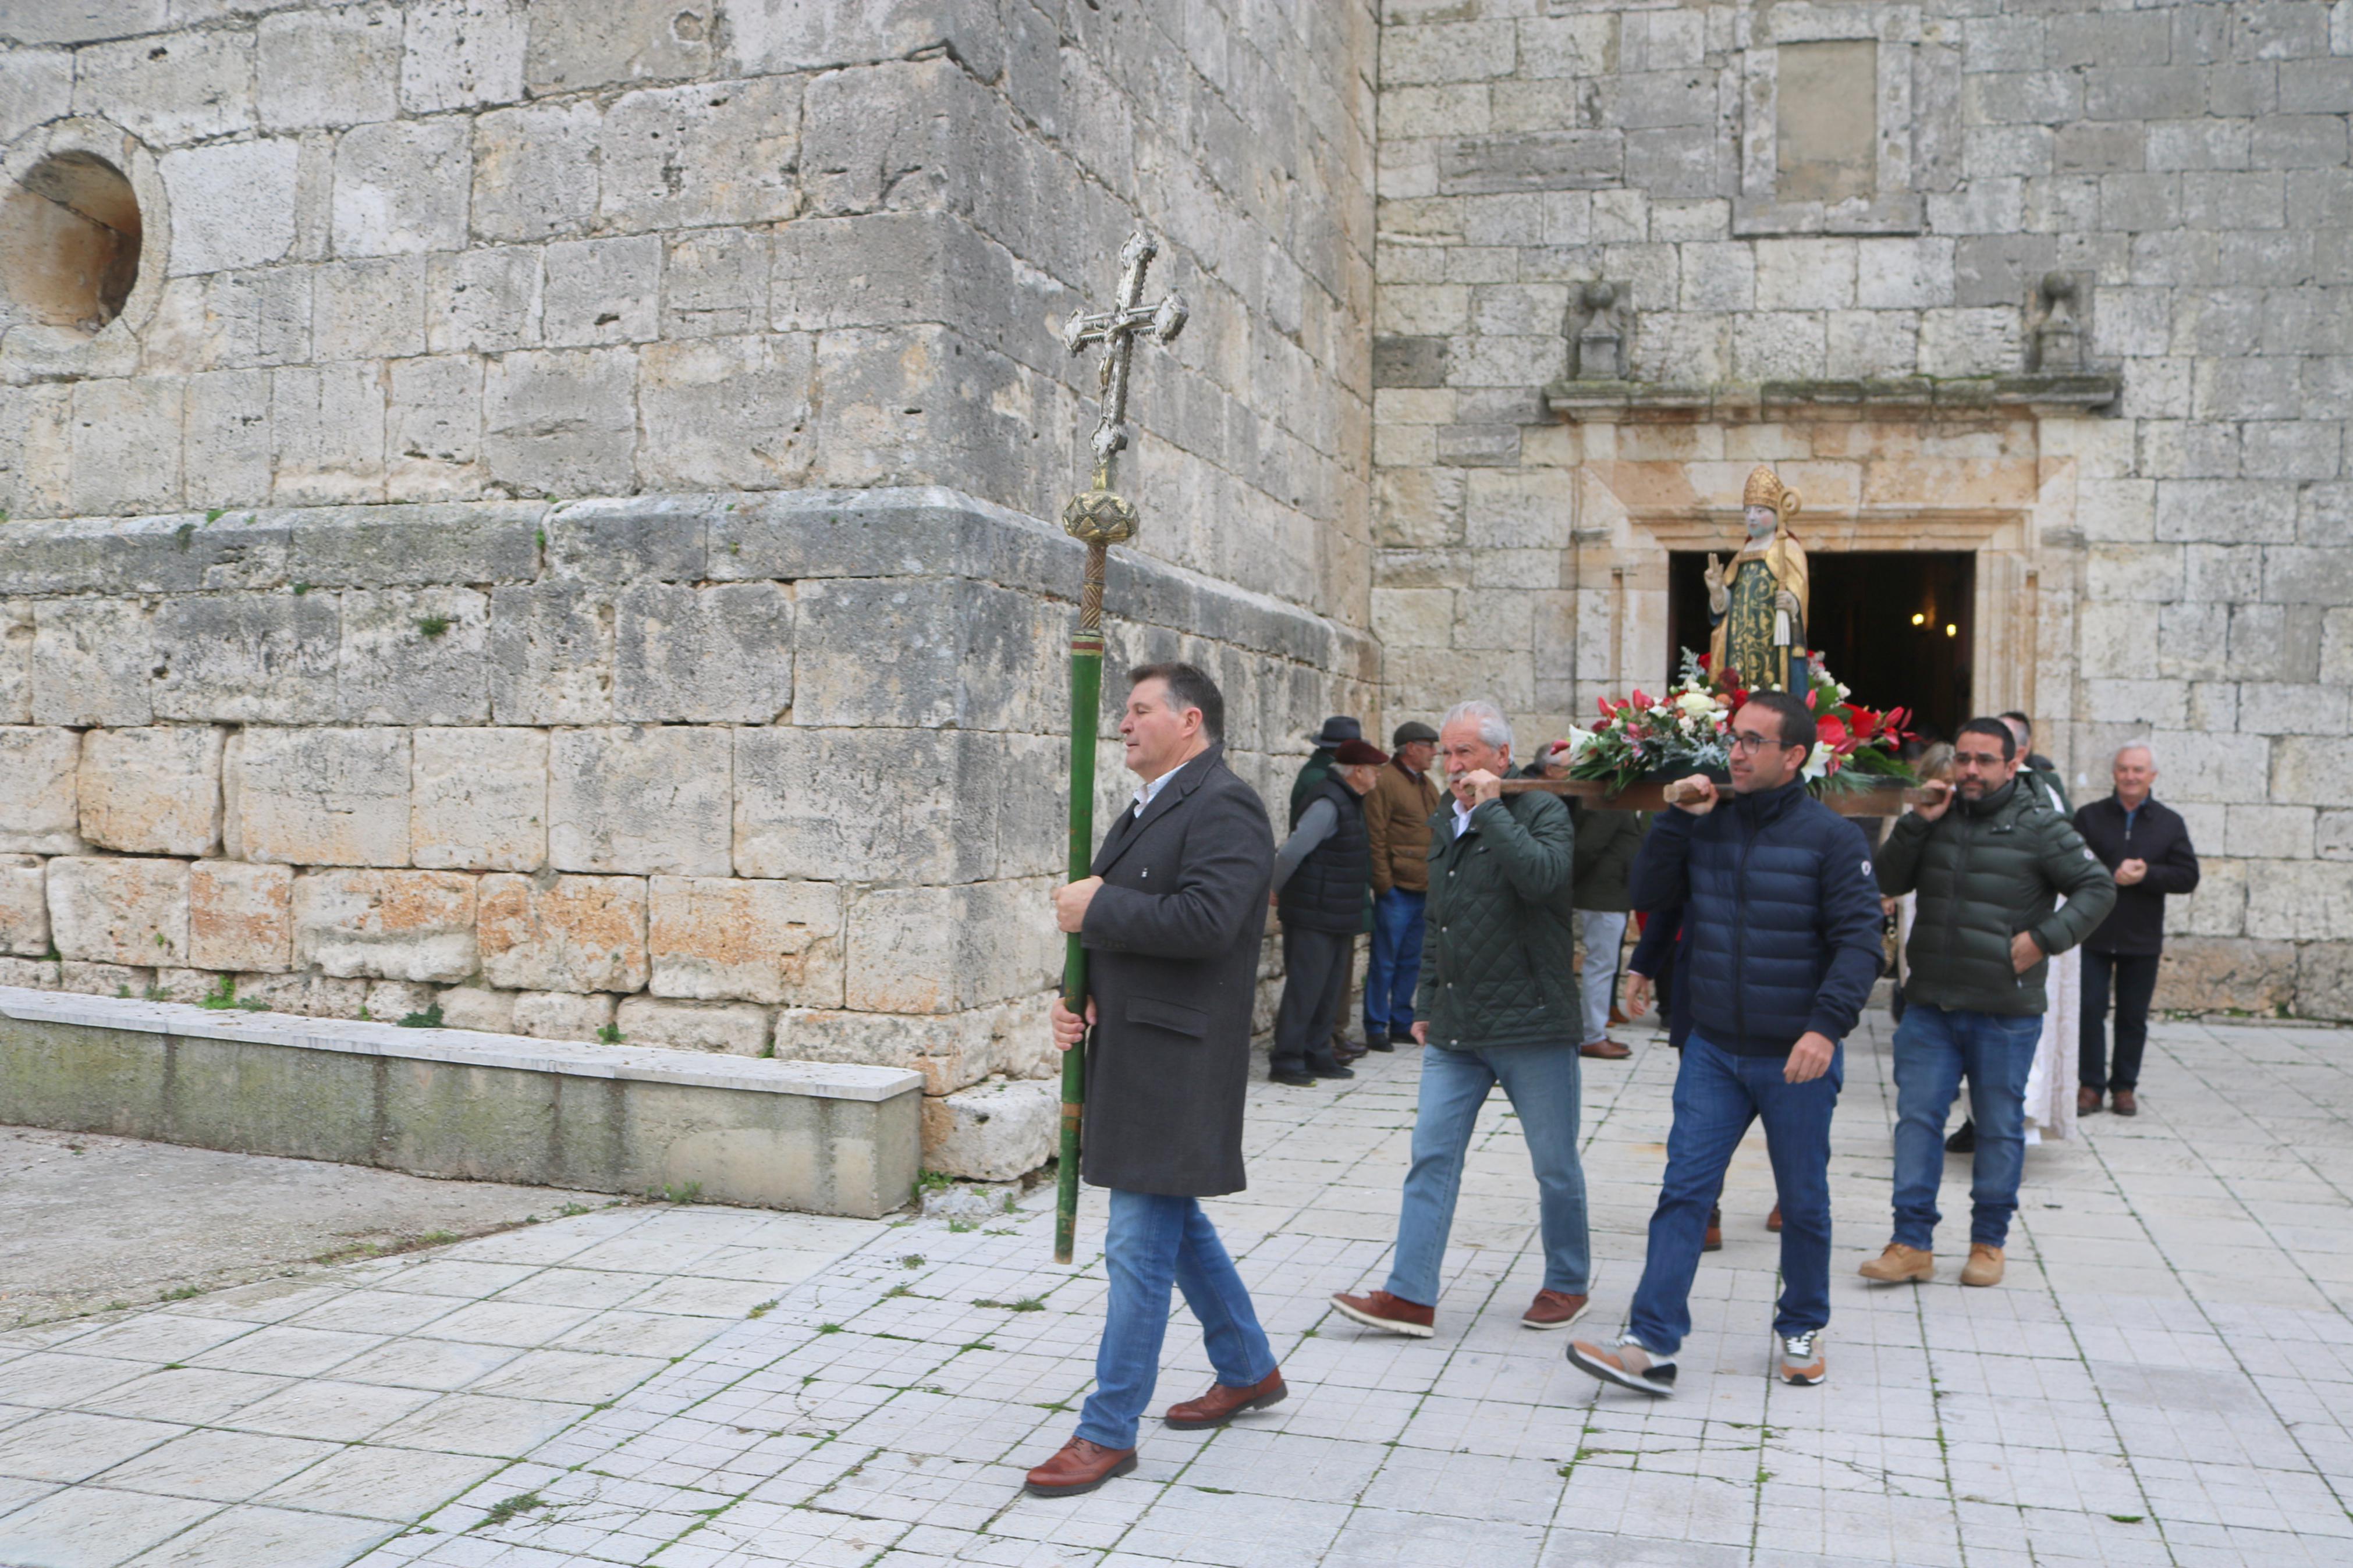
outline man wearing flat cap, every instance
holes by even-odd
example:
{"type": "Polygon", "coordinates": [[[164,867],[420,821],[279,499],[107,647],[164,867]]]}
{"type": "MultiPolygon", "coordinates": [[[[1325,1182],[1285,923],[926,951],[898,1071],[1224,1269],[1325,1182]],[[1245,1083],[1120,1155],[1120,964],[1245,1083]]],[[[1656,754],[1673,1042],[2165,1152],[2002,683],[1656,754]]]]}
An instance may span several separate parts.
{"type": "Polygon", "coordinates": [[[1277,851],[1273,879],[1282,921],[1286,975],[1277,1016],[1271,1079],[1295,1087],[1311,1087],[1320,1079],[1352,1079],[1353,1071],[1338,1060],[1332,1045],[1335,1023],[1345,999],[1349,963],[1373,870],[1363,800],[1388,757],[1362,739],[1348,739],[1333,747],[1333,769],[1308,792],[1293,816],[1292,835],[1277,851]]]}
{"type": "MultiPolygon", "coordinates": [[[[1362,741],[1361,721],[1347,715],[1333,715],[1326,718],[1321,729],[1305,735],[1315,748],[1302,767],[1293,785],[1287,820],[1294,828],[1317,786],[1332,774],[1337,748],[1350,741],[1362,741]]],[[[1366,1047],[1349,1042],[1345,1033],[1345,1011],[1347,998],[1354,987],[1355,945],[1352,941],[1345,950],[1337,983],[1341,1007],[1335,1016],[1329,1036],[1329,1051],[1336,1064],[1344,1065],[1366,1055],[1366,1047]]],[[[1369,911],[1355,929],[1359,931],[1369,929],[1369,911]]]]}
{"type": "Polygon", "coordinates": [[[1308,733],[1305,737],[1315,748],[1301,768],[1293,786],[1289,809],[1291,820],[1295,821],[1312,791],[1331,773],[1335,749],[1345,742],[1362,740],[1362,723],[1354,717],[1336,715],[1326,718],[1320,731],[1308,733]]]}
{"type": "Polygon", "coordinates": [[[1428,775],[1440,737],[1428,723],[1409,721],[1396,728],[1389,763],[1378,770],[1373,791],[1364,800],[1372,859],[1373,931],[1364,997],[1365,1043],[1372,1050],[1391,1051],[1396,1041],[1410,1038],[1424,937],[1431,818],[1438,814],[1440,795],[1428,775]]]}

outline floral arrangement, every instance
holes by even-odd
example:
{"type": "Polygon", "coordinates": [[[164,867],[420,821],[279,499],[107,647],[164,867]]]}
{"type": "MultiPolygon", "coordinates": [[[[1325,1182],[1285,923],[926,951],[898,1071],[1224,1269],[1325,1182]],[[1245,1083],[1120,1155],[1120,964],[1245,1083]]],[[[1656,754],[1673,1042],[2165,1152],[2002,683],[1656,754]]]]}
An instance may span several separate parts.
{"type": "MultiPolygon", "coordinates": [[[[1710,657],[1683,651],[1681,679],[1675,689],[1655,699],[1637,688],[1624,702],[1599,701],[1600,721],[1592,731],[1573,727],[1567,743],[1570,777],[1600,781],[1614,791],[1646,779],[1681,777],[1695,772],[1723,777],[1729,766],[1728,738],[1732,718],[1750,696],[1735,671],[1721,675],[1713,669],[1710,657]]],[[[1816,795],[1917,782],[1897,752],[1908,735],[1906,709],[1874,710],[1852,702],[1849,689],[1828,671],[1817,651],[1804,654],[1810,684],[1804,699],[1816,714],[1817,740],[1801,773],[1816,795]]]]}

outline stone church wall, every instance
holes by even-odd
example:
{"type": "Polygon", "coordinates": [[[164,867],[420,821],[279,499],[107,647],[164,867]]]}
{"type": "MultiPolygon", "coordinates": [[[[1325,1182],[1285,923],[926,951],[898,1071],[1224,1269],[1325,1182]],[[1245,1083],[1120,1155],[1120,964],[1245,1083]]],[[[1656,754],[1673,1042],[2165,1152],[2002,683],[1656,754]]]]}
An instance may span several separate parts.
{"type": "MultiPolygon", "coordinates": [[[[1277,802],[1310,729],[1373,700],[1367,597],[1374,22],[1368,4],[1097,5],[1090,0],[602,0],[216,5],[0,7],[0,191],[102,163],[134,203],[143,249],[119,315],[72,321],[19,264],[66,218],[27,196],[0,223],[0,965],[14,983],[223,999],[379,1018],[430,1008],[481,1027],[921,1066],[939,1094],[993,1074],[1048,1072],[1040,1015],[1060,961],[1043,897],[1062,862],[1063,668],[1077,552],[1044,523],[1082,479],[1099,355],[1073,361],[1058,334],[1071,310],[1109,305],[1120,245],[1140,220],[1163,244],[1149,292],[1184,291],[1191,323],[1174,345],[1141,344],[1122,486],[1144,509],[1142,535],[1114,556],[1110,660],[1194,654],[1228,683],[1237,763],[1277,802]]],[[[1125,796],[1114,744],[1101,761],[1104,802],[1125,796]]]]}
{"type": "Polygon", "coordinates": [[[1667,551],[1728,547],[1747,468],[1769,460],[1808,498],[1797,531],[1813,547],[1978,551],[1976,706],[2034,710],[2042,745],[2095,794],[2117,742],[2153,738],[2164,797],[2189,818],[2207,867],[2200,891],[2175,903],[2165,1004],[2353,1016],[2353,486],[2345,465],[2353,396],[2353,5],[2267,3],[2081,10],[2031,5],[1617,5],[1580,0],[1397,1],[1382,29],[1377,262],[1374,628],[1384,643],[1389,705],[1412,710],[1482,688],[1551,732],[1600,696],[1665,670],[1667,551]]]}
{"type": "MultiPolygon", "coordinates": [[[[0,983],[390,1021],[436,1008],[455,1026],[914,1068],[943,1095],[995,1074],[1038,1077],[1051,1065],[1042,1013],[1061,963],[1046,901],[1065,858],[1063,643],[1071,605],[1034,587],[1078,581],[1080,546],[1029,518],[940,489],[254,510],[12,525],[0,586],[0,983]]],[[[1272,801],[1283,799],[1300,732],[1371,695],[1378,661],[1369,639],[1286,605],[1145,561],[1115,567],[1110,663],[1188,657],[1237,694],[1228,728],[1234,765],[1272,801]]],[[[1115,739],[1098,760],[1103,818],[1128,795],[1115,739]]]]}

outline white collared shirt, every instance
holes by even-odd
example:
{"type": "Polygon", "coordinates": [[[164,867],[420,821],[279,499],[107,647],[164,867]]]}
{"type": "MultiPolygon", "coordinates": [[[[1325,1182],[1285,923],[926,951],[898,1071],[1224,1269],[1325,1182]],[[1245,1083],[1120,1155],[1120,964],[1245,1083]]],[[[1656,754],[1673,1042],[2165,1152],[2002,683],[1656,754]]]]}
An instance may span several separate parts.
{"type": "Polygon", "coordinates": [[[1173,777],[1177,769],[1172,769],[1158,777],[1138,787],[1133,796],[1133,815],[1139,818],[1162,789],[1173,777]]]}
{"type": "Polygon", "coordinates": [[[1466,808],[1457,796],[1452,802],[1453,818],[1453,836],[1458,838],[1467,831],[1474,807],[1466,808]]]}

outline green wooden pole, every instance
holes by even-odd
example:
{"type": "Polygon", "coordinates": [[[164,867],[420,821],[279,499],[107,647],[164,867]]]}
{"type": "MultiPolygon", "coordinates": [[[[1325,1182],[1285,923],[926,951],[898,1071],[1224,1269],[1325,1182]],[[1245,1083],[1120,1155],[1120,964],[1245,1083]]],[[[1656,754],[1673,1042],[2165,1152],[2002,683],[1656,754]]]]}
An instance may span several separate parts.
{"type": "MultiPolygon", "coordinates": [[[[1093,839],[1092,811],[1103,652],[1102,611],[1107,545],[1099,540],[1089,542],[1079,621],[1071,641],[1071,729],[1069,858],[1070,879],[1076,882],[1090,875],[1093,839]]],[[[1081,1156],[1081,1130],[1084,1097],[1086,1041],[1063,1054],[1054,1259],[1064,1265],[1073,1260],[1081,1156]]],[[[1079,934],[1067,936],[1062,994],[1065,1007],[1082,1016],[1087,1003],[1087,958],[1079,934]]]]}
{"type": "MultiPolygon", "coordinates": [[[[1189,314],[1181,295],[1172,292],[1153,307],[1141,304],[1145,275],[1157,247],[1141,229],[1132,234],[1120,251],[1122,272],[1117,308],[1101,314],[1075,311],[1061,330],[1063,343],[1073,355],[1098,342],[1108,347],[1100,372],[1102,412],[1090,443],[1097,462],[1091,489],[1071,498],[1062,510],[1063,527],[1088,548],[1077,625],[1071,645],[1072,705],[1069,862],[1071,882],[1088,878],[1093,851],[1092,808],[1103,646],[1103,617],[1108,545],[1133,538],[1139,520],[1134,506],[1111,489],[1116,455],[1127,443],[1124,421],[1133,338],[1141,331],[1165,345],[1179,334],[1189,314]]],[[[1073,1261],[1088,1038],[1063,1055],[1054,1258],[1062,1265],[1073,1261]]],[[[1079,934],[1067,937],[1062,995],[1065,1007],[1082,1016],[1088,997],[1088,964],[1079,934]]]]}

